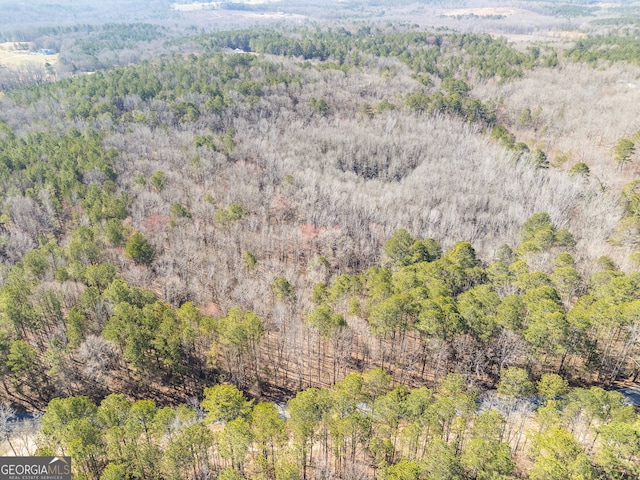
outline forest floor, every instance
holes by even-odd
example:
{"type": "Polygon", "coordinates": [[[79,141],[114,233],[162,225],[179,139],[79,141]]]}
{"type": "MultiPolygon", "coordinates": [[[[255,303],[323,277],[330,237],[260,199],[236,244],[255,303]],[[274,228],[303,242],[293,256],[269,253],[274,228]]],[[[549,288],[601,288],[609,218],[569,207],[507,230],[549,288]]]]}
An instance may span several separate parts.
{"type": "Polygon", "coordinates": [[[9,457],[18,456],[28,456],[33,455],[37,447],[36,442],[37,433],[33,433],[23,438],[12,440],[13,448],[15,448],[15,453],[12,449],[8,442],[6,441],[0,443],[0,456],[5,456],[9,457]]]}
{"type": "Polygon", "coordinates": [[[6,440],[0,441],[0,456],[31,456],[35,454],[37,447],[36,443],[38,431],[38,421],[33,414],[28,413],[26,414],[18,414],[13,421],[10,421],[11,431],[9,438],[10,442],[6,440]]]}

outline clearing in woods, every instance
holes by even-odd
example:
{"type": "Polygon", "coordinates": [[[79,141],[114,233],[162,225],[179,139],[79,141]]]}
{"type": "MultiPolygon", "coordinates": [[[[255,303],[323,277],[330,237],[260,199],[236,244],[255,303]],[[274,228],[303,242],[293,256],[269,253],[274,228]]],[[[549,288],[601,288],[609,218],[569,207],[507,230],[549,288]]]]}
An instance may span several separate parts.
{"type": "Polygon", "coordinates": [[[13,42],[7,42],[3,43],[0,43],[0,67],[3,67],[11,69],[18,69],[27,66],[44,66],[47,62],[53,66],[57,65],[59,54],[44,54],[31,51],[32,45],[29,43],[29,50],[21,50],[17,48],[17,44],[13,42]]]}

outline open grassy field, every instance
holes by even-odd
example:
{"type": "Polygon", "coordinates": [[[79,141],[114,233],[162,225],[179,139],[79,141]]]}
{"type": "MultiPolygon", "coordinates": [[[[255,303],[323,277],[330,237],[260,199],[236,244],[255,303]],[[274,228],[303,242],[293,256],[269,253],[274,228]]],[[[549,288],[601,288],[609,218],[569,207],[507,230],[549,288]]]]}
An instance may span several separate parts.
{"type": "Polygon", "coordinates": [[[18,69],[30,66],[43,66],[47,62],[53,66],[57,65],[59,55],[57,54],[49,55],[33,52],[29,50],[20,50],[16,49],[16,44],[12,42],[7,42],[3,43],[0,43],[0,66],[5,68],[14,69],[18,69]]]}

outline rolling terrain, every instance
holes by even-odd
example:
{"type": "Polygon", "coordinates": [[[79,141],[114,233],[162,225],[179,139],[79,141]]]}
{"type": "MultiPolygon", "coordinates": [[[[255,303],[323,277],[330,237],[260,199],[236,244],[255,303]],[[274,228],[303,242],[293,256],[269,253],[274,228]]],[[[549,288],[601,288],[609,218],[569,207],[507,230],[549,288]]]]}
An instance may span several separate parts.
{"type": "Polygon", "coordinates": [[[640,74],[636,42],[640,3],[522,2],[506,7],[495,2],[337,2],[326,9],[301,1],[169,5],[164,2],[131,2],[108,11],[90,2],[22,5],[1,0],[0,35],[11,51],[55,50],[47,64],[18,65],[0,56],[0,435],[6,453],[71,454],[78,478],[451,479],[518,478],[633,478],[639,473],[638,414],[614,388],[636,384],[640,371],[639,267],[640,217],[636,145],[640,137],[636,109],[640,74]],[[13,428],[17,410],[35,411],[34,420],[13,428]]]}

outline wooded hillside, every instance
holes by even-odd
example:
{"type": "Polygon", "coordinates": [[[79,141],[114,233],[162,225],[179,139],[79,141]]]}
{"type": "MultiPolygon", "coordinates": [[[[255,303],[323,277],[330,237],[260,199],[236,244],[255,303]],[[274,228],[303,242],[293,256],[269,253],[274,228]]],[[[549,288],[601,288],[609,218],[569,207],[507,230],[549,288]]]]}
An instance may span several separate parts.
{"type": "MultiPolygon", "coordinates": [[[[490,35],[404,25],[370,24],[242,29],[176,38],[175,32],[161,26],[108,24],[59,32],[79,37],[60,57],[77,60],[76,71],[31,82],[7,82],[0,103],[0,357],[1,386],[0,435],[11,443],[10,407],[45,411],[37,447],[42,454],[72,454],[80,478],[515,478],[634,478],[640,454],[638,416],[612,388],[640,376],[640,279],[638,185],[631,180],[640,127],[615,114],[630,108],[615,91],[613,105],[598,103],[600,117],[578,122],[553,107],[560,92],[571,91],[570,77],[594,75],[601,89],[616,72],[637,75],[637,67],[626,62],[599,73],[581,62],[630,61],[598,36],[564,50],[549,44],[516,45],[490,35]],[[595,130],[610,118],[609,129],[593,140],[602,156],[583,154],[595,130]],[[537,86],[564,82],[545,94],[537,86]]],[[[590,111],[580,93],[572,93],[563,112],[590,111]]]]}

